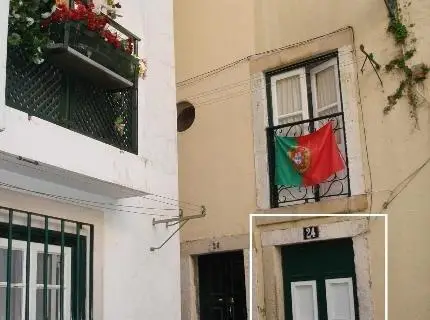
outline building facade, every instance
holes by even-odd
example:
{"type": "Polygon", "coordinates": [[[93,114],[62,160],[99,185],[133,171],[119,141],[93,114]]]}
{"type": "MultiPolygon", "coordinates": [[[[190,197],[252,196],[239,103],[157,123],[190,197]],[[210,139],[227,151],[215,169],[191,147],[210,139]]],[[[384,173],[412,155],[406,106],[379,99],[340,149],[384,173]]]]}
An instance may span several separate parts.
{"type": "MultiPolygon", "coordinates": [[[[173,30],[173,2],[168,0],[154,2],[123,1],[119,18],[108,22],[109,27],[116,30],[132,49],[115,49],[115,38],[103,40],[108,35],[93,27],[88,17],[88,29],[76,22],[56,22],[48,23],[50,42],[40,50],[46,52],[45,61],[37,63],[24,55],[34,49],[16,44],[25,36],[14,34],[11,22],[19,24],[22,17],[27,18],[28,26],[20,31],[24,35],[34,31],[40,15],[32,16],[31,2],[1,1],[0,46],[0,129],[0,275],[0,319],[180,319],[179,236],[174,236],[160,249],[156,249],[174,232],[174,227],[153,224],[153,219],[164,219],[178,216],[178,205],[175,90],[173,30]],[[137,53],[151,65],[144,79],[137,77],[137,62],[130,53],[137,53]]],[[[73,14],[80,15],[75,4],[66,2],[66,8],[77,10],[73,14]]],[[[98,0],[96,8],[104,2],[98,0]]]]}
{"type": "Polygon", "coordinates": [[[242,309],[252,310],[253,319],[293,319],[300,293],[309,298],[306,310],[313,310],[308,319],[331,319],[342,297],[348,297],[349,305],[341,310],[345,319],[385,319],[384,218],[344,216],[350,214],[388,214],[388,290],[390,319],[426,319],[429,315],[426,300],[429,293],[424,283],[430,262],[430,256],[426,252],[429,201],[424,196],[428,186],[429,94],[426,77],[430,42],[424,31],[430,25],[426,15],[430,7],[425,1],[335,1],[307,4],[302,1],[220,1],[213,3],[190,0],[175,2],[175,38],[178,116],[179,184],[180,200],[206,204],[207,217],[192,222],[181,231],[182,316],[186,319],[245,319],[242,309]],[[274,136],[300,136],[314,131],[331,120],[338,147],[346,164],[345,169],[314,188],[279,186],[274,184],[274,136]],[[249,274],[249,214],[268,215],[253,219],[253,275],[249,274]],[[302,228],[317,226],[320,238],[304,244],[302,228]],[[270,217],[274,214],[339,214],[335,217],[270,217]],[[252,289],[234,278],[254,278],[252,289]],[[210,259],[221,273],[207,266],[210,259]],[[344,295],[336,296],[335,288],[342,288],[344,295]],[[223,279],[218,286],[209,279],[223,279]]]}

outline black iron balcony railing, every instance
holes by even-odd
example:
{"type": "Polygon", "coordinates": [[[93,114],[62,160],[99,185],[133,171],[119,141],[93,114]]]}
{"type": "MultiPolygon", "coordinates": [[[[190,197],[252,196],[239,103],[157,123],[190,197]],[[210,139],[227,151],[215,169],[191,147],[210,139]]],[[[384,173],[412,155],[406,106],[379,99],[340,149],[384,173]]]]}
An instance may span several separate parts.
{"type": "Polygon", "coordinates": [[[271,127],[266,129],[267,137],[268,159],[270,186],[270,195],[271,207],[274,208],[296,203],[316,202],[324,198],[346,196],[350,196],[350,181],[346,137],[344,125],[344,116],[343,111],[325,116],[271,127]],[[307,187],[303,186],[297,187],[298,186],[275,185],[275,148],[274,137],[279,136],[298,137],[312,132],[330,121],[332,121],[334,133],[343,159],[346,165],[344,170],[335,174],[328,178],[325,182],[315,186],[307,187]]]}
{"type": "Polygon", "coordinates": [[[94,240],[94,226],[81,222],[57,218],[9,208],[0,207],[0,319],[9,320],[49,319],[66,320],[72,319],[77,320],[93,319],[93,262],[94,240]]]}
{"type": "MultiPolygon", "coordinates": [[[[30,116],[35,116],[129,152],[136,153],[138,148],[137,133],[138,119],[137,98],[138,60],[130,54],[106,42],[96,33],[88,30],[82,23],[74,22],[54,23],[49,26],[50,37],[53,42],[46,47],[47,60],[41,64],[35,64],[24,56],[24,51],[19,47],[8,45],[7,60],[6,105],[25,112],[30,116]]],[[[120,31],[125,39],[133,39],[133,52],[136,56],[139,38],[110,19],[110,26],[120,31]]]]}

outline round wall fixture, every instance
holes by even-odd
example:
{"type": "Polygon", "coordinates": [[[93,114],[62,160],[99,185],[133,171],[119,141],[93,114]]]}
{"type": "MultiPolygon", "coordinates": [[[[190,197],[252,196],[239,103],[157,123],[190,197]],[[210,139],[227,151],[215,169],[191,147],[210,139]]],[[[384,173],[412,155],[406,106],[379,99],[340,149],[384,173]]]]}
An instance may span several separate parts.
{"type": "Polygon", "coordinates": [[[184,101],[182,102],[177,103],[177,131],[179,132],[183,132],[190,128],[193,123],[195,119],[195,109],[194,107],[191,103],[184,101]]]}

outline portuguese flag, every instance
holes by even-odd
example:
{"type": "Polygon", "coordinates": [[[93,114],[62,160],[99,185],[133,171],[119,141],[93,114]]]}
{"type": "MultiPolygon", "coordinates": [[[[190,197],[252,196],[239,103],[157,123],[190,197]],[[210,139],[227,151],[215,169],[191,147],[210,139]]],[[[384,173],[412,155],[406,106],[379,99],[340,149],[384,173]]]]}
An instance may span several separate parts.
{"type": "Polygon", "coordinates": [[[331,121],[316,131],[310,134],[298,137],[291,137],[275,136],[275,184],[287,186],[309,186],[316,185],[323,182],[336,172],[343,170],[345,166],[343,161],[334,136],[331,121]]]}

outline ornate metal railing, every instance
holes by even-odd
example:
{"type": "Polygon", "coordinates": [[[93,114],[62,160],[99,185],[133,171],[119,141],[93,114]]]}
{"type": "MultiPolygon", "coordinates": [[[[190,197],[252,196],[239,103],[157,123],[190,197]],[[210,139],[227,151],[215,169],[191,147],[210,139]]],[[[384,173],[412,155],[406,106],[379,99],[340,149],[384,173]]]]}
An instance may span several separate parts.
{"type": "MultiPolygon", "coordinates": [[[[6,89],[6,105],[25,112],[30,116],[35,116],[129,152],[137,153],[137,126],[138,120],[137,97],[137,84],[138,72],[135,58],[119,49],[116,49],[91,33],[77,23],[56,24],[50,27],[51,38],[55,43],[47,48],[48,59],[40,65],[26,59],[21,48],[8,45],[6,89]]],[[[111,25],[117,27],[127,37],[134,40],[133,51],[137,56],[138,38],[112,21],[111,25]]]]}
{"type": "Polygon", "coordinates": [[[77,221],[62,219],[4,207],[0,207],[0,319],[11,320],[48,319],[57,319],[61,320],[72,319],[93,319],[93,263],[94,241],[94,226],[77,221]]]}
{"type": "Polygon", "coordinates": [[[348,157],[345,131],[344,124],[344,116],[343,111],[329,115],[307,120],[270,127],[266,128],[267,138],[268,157],[270,188],[271,207],[277,207],[284,206],[288,204],[312,202],[319,201],[323,198],[346,196],[350,196],[350,183],[348,157]],[[346,165],[344,170],[333,175],[323,183],[310,187],[298,186],[275,185],[275,149],[274,136],[281,136],[298,137],[312,132],[328,122],[332,121],[334,133],[343,159],[346,165]]]}

